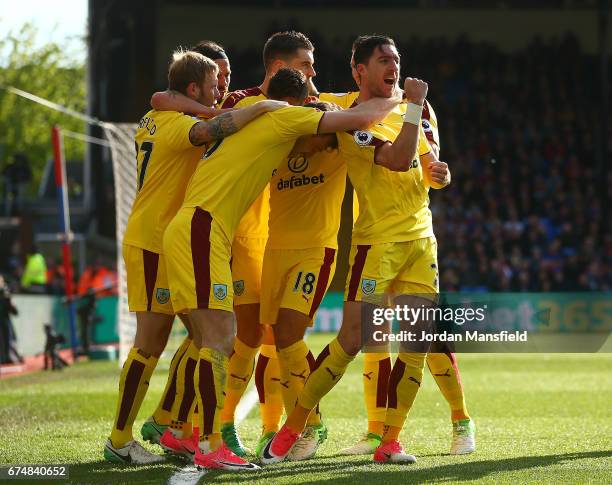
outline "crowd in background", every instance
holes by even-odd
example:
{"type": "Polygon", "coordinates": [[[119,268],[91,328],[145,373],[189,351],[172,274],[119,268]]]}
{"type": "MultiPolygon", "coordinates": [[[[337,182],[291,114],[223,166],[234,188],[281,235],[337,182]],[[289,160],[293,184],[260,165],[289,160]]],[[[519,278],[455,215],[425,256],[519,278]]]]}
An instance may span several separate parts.
{"type": "MultiPolygon", "coordinates": [[[[3,276],[7,289],[14,293],[65,295],[66,277],[66,270],[61,258],[52,259],[46,258],[36,245],[32,245],[24,259],[15,254],[2,263],[5,271],[3,276]]],[[[95,293],[97,297],[113,295],[117,293],[117,274],[115,268],[106,264],[101,257],[95,256],[91,264],[85,267],[82,273],[78,274],[73,264],[73,289],[76,294],[82,296],[88,293],[95,293]]]]}
{"type": "MultiPolygon", "coordinates": [[[[402,74],[420,77],[428,81],[430,87],[428,97],[438,116],[441,140],[441,160],[449,162],[454,180],[449,188],[431,194],[431,204],[439,247],[440,282],[442,291],[576,291],[609,290],[612,284],[610,265],[612,254],[612,237],[604,208],[612,178],[606,166],[612,158],[610,153],[598,159],[597,148],[601,143],[598,114],[598,84],[596,58],[583,53],[576,39],[569,36],[545,42],[535,38],[525,50],[507,54],[493,45],[471,42],[467,38],[399,41],[398,47],[402,57],[402,74]]],[[[316,48],[316,83],[320,91],[355,90],[349,68],[351,38],[327,40],[316,33],[308,32],[316,48]]],[[[261,56],[256,48],[241,50],[226,45],[233,65],[232,84],[233,89],[249,87],[261,78],[261,56]]],[[[44,292],[63,293],[63,267],[55,262],[45,274],[44,292]]],[[[22,280],[28,261],[10,262],[22,280]]],[[[269,28],[270,34],[280,27],[274,25],[269,28]]]]}
{"type": "Polygon", "coordinates": [[[568,37],[554,42],[533,41],[524,51],[506,55],[494,47],[462,41],[418,46],[417,66],[430,65],[425,77],[433,80],[431,98],[439,117],[441,137],[441,158],[452,166],[453,180],[451,187],[431,196],[435,230],[438,239],[442,289],[448,291],[477,289],[499,291],[574,291],[609,290],[611,286],[612,235],[609,222],[605,220],[605,202],[612,179],[609,170],[610,153],[598,161],[596,145],[600,140],[597,99],[598,79],[588,74],[597,71],[594,58],[583,55],[575,38],[568,37]]]}
{"type": "MultiPolygon", "coordinates": [[[[23,266],[19,257],[13,257],[7,263],[9,267],[6,279],[0,272],[0,364],[23,362],[23,357],[18,353],[16,343],[17,337],[12,319],[19,314],[19,308],[12,298],[12,293],[66,295],[66,270],[60,258],[53,260],[48,267],[46,259],[35,245],[28,251],[23,266]]],[[[88,355],[92,338],[93,326],[102,320],[96,313],[96,303],[98,298],[117,294],[117,275],[115,270],[104,264],[102,258],[95,256],[92,263],[86,267],[82,273],[73,275],[75,306],[79,332],[80,353],[88,355]]],[[[47,366],[47,351],[52,359],[51,366],[54,370],[62,361],[55,353],[55,346],[65,337],[61,334],[56,334],[51,324],[43,322],[47,341],[45,351],[45,370],[47,366]]],[[[68,300],[63,298],[63,303],[68,300]]]]}
{"type": "MultiPolygon", "coordinates": [[[[429,99],[438,117],[441,140],[441,159],[450,165],[453,176],[451,187],[430,195],[436,235],[438,240],[441,289],[447,291],[574,291],[609,290],[612,285],[612,236],[604,205],[612,179],[609,168],[612,152],[598,158],[597,149],[601,142],[598,99],[600,91],[597,58],[583,53],[577,39],[568,36],[544,42],[536,37],[527,48],[508,54],[490,44],[470,42],[466,36],[452,41],[442,39],[420,40],[415,38],[397,42],[402,59],[402,74],[419,77],[429,82],[429,99]]],[[[336,39],[331,43],[315,33],[309,35],[314,42],[317,76],[314,81],[321,92],[355,90],[349,67],[351,39],[336,39]]],[[[229,49],[235,66],[234,88],[252,85],[259,58],[254,49],[236,53],[229,49]]]]}

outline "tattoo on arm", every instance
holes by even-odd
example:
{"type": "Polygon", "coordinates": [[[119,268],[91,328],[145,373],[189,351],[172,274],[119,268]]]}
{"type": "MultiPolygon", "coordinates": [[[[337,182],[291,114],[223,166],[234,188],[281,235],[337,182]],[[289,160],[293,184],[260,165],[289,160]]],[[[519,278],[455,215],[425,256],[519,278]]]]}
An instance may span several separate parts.
{"type": "Polygon", "coordinates": [[[221,139],[230,135],[238,131],[238,128],[234,122],[232,115],[232,113],[224,113],[214,118],[208,122],[201,122],[194,125],[190,132],[190,140],[194,146],[198,146],[205,143],[221,139]]]}
{"type": "Polygon", "coordinates": [[[232,134],[238,131],[233,119],[232,113],[224,113],[214,118],[207,123],[212,140],[217,140],[223,138],[232,134]]]}

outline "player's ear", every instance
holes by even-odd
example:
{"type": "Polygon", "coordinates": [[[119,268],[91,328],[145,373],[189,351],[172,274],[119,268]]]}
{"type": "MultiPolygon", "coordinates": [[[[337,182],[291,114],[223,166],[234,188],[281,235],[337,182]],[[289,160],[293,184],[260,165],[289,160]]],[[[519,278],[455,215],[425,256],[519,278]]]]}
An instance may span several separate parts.
{"type": "Polygon", "coordinates": [[[270,65],[270,75],[274,75],[282,68],[287,67],[285,62],[281,59],[275,59],[270,65]]]}
{"type": "Polygon", "coordinates": [[[359,77],[360,80],[366,70],[366,68],[365,64],[359,63],[361,64],[356,64],[354,68],[355,71],[359,77]]]}
{"type": "Polygon", "coordinates": [[[351,73],[354,80],[357,86],[360,87],[361,81],[361,75],[357,72],[356,68],[353,63],[351,66],[351,73]]]}
{"type": "Polygon", "coordinates": [[[196,82],[192,82],[190,83],[189,83],[186,89],[186,93],[188,97],[197,97],[199,88],[197,83],[196,82]]]}

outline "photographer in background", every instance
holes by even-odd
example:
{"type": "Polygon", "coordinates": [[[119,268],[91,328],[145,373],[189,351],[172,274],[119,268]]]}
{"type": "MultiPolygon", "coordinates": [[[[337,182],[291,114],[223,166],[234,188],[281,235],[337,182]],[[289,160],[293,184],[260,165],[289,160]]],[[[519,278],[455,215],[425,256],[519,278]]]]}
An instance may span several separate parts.
{"type": "Polygon", "coordinates": [[[78,303],[77,313],[79,320],[81,351],[81,355],[88,355],[94,325],[102,320],[96,313],[97,299],[100,297],[108,296],[116,294],[117,282],[117,278],[116,273],[104,265],[102,258],[98,255],[96,255],[92,264],[86,268],[79,280],[77,290],[79,296],[78,303]]]}
{"type": "Polygon", "coordinates": [[[24,362],[23,357],[20,355],[15,346],[16,338],[13,326],[11,320],[11,315],[17,315],[18,311],[11,299],[11,293],[2,275],[0,275],[0,364],[24,362]]]}

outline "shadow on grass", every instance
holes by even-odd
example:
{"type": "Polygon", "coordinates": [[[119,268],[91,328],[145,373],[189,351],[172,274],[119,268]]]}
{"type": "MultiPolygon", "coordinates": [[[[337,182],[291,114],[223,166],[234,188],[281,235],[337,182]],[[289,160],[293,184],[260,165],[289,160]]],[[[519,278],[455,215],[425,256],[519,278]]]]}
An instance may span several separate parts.
{"type": "MultiPolygon", "coordinates": [[[[612,457],[612,450],[549,455],[463,462],[457,462],[420,469],[408,464],[399,471],[396,465],[390,468],[382,464],[373,464],[370,458],[362,457],[343,457],[342,461],[329,457],[301,462],[285,462],[278,465],[265,467],[260,472],[239,474],[216,472],[210,472],[198,483],[249,483],[253,481],[263,481],[274,483],[292,476],[299,476],[301,484],[312,485],[321,483],[321,478],[308,480],[303,479],[310,474],[327,474],[326,483],[345,484],[365,483],[369,480],[377,484],[393,484],[404,483],[408,477],[411,482],[437,481],[442,482],[466,480],[483,480],[493,473],[520,471],[545,467],[575,460],[605,458],[612,457]]],[[[163,463],[149,466],[132,466],[112,464],[104,461],[76,464],[70,465],[70,480],[62,483],[79,484],[165,484],[172,475],[188,464],[183,460],[171,459],[163,463]]]]}
{"type": "MultiPolygon", "coordinates": [[[[605,458],[612,457],[612,450],[510,458],[497,460],[489,460],[458,462],[426,468],[417,468],[407,465],[400,470],[395,466],[391,469],[383,464],[373,464],[371,460],[362,457],[344,459],[341,463],[335,460],[330,461],[327,457],[303,462],[286,462],[280,465],[266,467],[259,473],[244,475],[211,474],[207,476],[207,482],[214,476],[217,483],[246,483],[255,480],[264,480],[273,483],[281,478],[294,475],[302,478],[310,473],[329,473],[328,483],[341,484],[367,483],[368,479],[377,484],[386,483],[393,484],[404,483],[408,477],[411,482],[439,481],[441,482],[486,479],[491,473],[520,471],[550,466],[573,460],[605,458]]],[[[300,484],[319,484],[321,479],[313,479],[309,481],[300,480],[300,484]]]]}
{"type": "MultiPolygon", "coordinates": [[[[74,464],[70,465],[69,474],[69,480],[62,483],[77,484],[111,484],[115,485],[122,484],[165,484],[172,475],[188,464],[180,459],[167,459],[167,461],[159,464],[144,466],[115,464],[104,461],[74,464]]],[[[53,481],[59,485],[61,482],[53,481]]]]}

